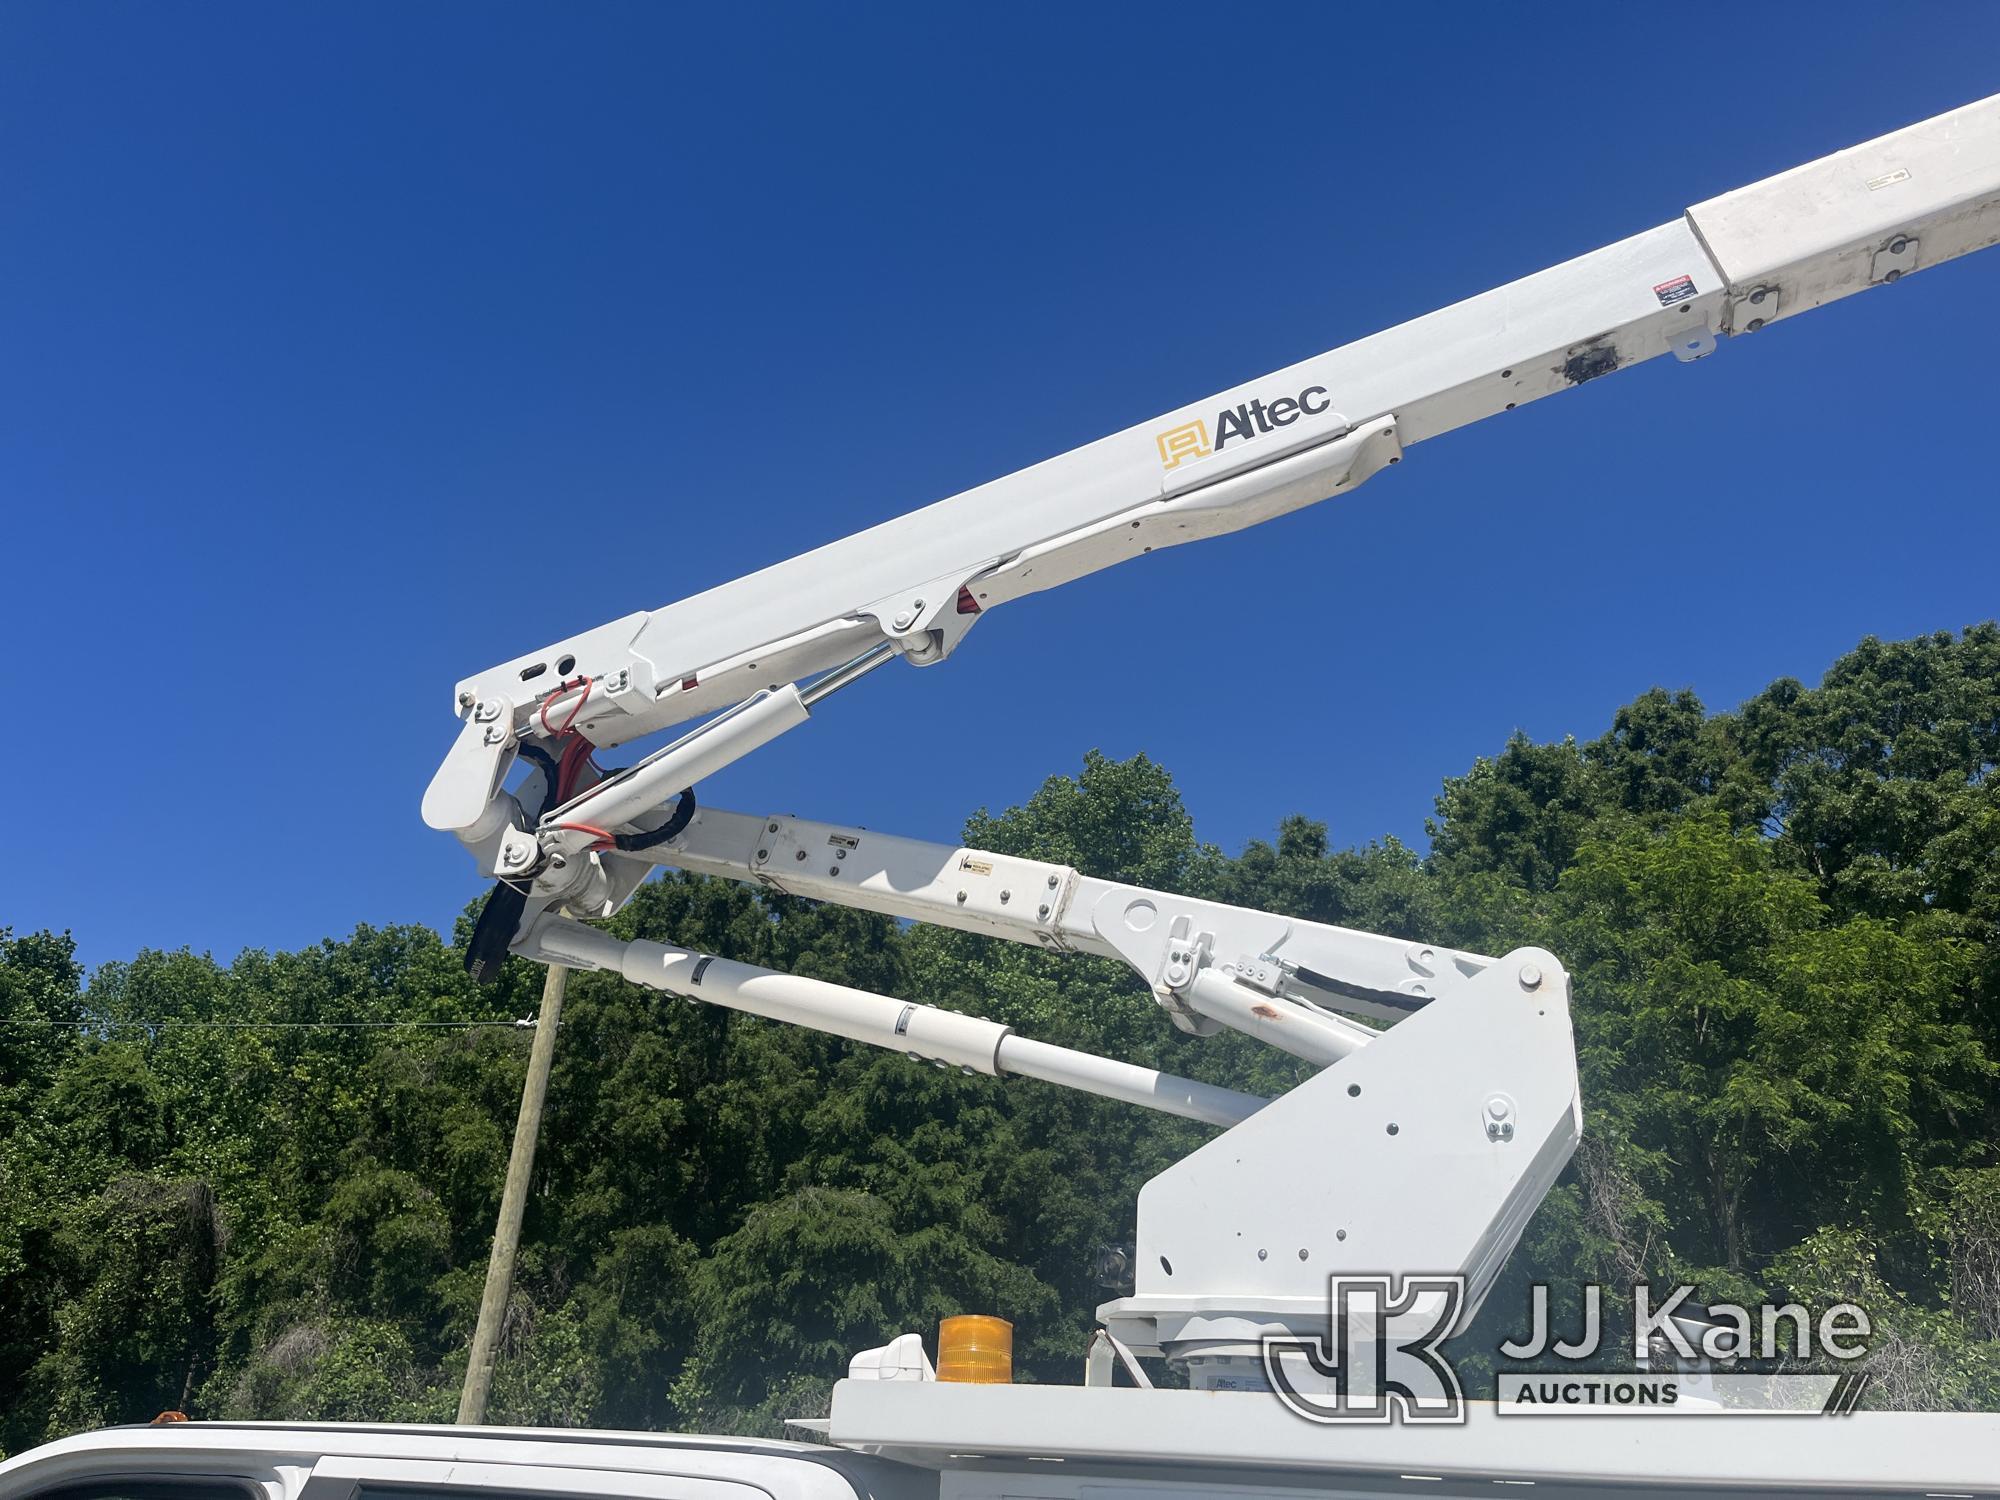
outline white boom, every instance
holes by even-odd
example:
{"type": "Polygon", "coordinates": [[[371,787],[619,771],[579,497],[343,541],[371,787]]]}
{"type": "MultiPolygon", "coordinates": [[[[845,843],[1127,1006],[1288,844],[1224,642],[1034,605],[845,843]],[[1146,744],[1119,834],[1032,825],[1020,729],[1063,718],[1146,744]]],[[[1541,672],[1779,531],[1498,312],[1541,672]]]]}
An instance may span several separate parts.
{"type": "Polygon", "coordinates": [[[1464,1276],[1463,1327],[1582,1133],[1565,973],[1554,955],[1527,948],[1497,959],[1094,879],[1064,866],[800,820],[695,810],[692,785],[807,720],[817,702],[891,661],[943,662],[987,609],[1153,550],[1242,528],[1357,487],[1419,442],[1665,353],[1693,361],[1734,337],[2000,241],[2000,95],[1703,203],[1660,227],[1285,369],[663,609],[630,615],[461,681],[454,693],[463,728],[423,799],[426,821],[459,837],[498,886],[483,912],[470,963],[484,977],[508,950],[838,1034],[974,1073],[1028,1075],[1229,1127],[1141,1192],[1135,1292],[1099,1310],[1116,1346],[1183,1360],[1200,1386],[1235,1374],[1261,1340],[1323,1326],[1328,1273],[1409,1268],[1464,1276]],[[623,943],[579,921],[612,913],[658,864],[756,882],[803,896],[1128,964],[1183,1031],[1241,1030],[1323,1070],[1274,1102],[1036,1042],[989,1021],[747,966],[662,943],[623,943]],[[706,714],[705,721],[628,768],[602,774],[588,754],[706,714]],[[503,784],[518,755],[533,768],[511,793],[503,784]]]}

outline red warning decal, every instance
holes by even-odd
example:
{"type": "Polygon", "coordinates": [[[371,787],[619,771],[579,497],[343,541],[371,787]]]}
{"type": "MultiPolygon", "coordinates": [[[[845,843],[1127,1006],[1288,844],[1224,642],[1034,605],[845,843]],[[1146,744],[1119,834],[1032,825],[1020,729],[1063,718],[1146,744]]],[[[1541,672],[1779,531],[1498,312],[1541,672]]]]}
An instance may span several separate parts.
{"type": "Polygon", "coordinates": [[[1668,306],[1695,296],[1696,290],[1690,276],[1683,275],[1666,282],[1656,285],[1653,289],[1661,305],[1668,306]]]}

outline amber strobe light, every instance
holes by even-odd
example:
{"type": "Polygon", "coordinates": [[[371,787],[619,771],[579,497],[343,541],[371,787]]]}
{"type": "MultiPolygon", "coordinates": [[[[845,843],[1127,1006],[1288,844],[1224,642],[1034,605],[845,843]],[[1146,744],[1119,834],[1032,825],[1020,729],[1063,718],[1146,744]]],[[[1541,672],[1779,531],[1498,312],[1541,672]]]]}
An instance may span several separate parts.
{"type": "Polygon", "coordinates": [[[937,1377],[940,1381],[974,1383],[1011,1383],[1012,1325],[1004,1319],[980,1314],[944,1318],[940,1323],[937,1377]]]}

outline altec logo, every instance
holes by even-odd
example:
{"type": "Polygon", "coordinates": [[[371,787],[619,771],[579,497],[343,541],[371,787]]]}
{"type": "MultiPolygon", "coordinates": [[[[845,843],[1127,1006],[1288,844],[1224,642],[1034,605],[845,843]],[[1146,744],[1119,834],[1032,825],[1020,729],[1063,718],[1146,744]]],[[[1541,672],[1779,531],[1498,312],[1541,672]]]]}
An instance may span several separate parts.
{"type": "Polygon", "coordinates": [[[1331,408],[1326,387],[1313,385],[1292,396],[1267,403],[1258,398],[1220,412],[1216,417],[1212,444],[1208,422],[1200,418],[1159,433],[1155,438],[1164,470],[1173,470],[1183,462],[1206,458],[1235,441],[1251,439],[1296,422],[1300,417],[1322,415],[1331,408]]]}

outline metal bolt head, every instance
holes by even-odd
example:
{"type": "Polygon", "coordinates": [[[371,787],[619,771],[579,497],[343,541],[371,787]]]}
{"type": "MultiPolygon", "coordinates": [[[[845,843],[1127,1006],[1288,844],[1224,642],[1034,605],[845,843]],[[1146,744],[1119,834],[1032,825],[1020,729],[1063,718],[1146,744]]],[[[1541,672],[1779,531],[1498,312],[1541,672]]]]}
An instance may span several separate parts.
{"type": "Polygon", "coordinates": [[[1522,964],[1518,976],[1520,984],[1523,989],[1532,991],[1541,985],[1543,976],[1538,966],[1532,963],[1522,964]]]}
{"type": "Polygon", "coordinates": [[[1511,1140],[1515,1133],[1515,1125],[1510,1121],[1501,1123],[1499,1127],[1500,1136],[1504,1140],[1511,1140]]]}
{"type": "Polygon", "coordinates": [[[507,846],[503,853],[503,863],[511,867],[525,864],[530,857],[529,847],[523,844],[516,844],[507,846]]]}
{"type": "Polygon", "coordinates": [[[1002,904],[1007,904],[1011,898],[1011,892],[1007,890],[1003,890],[1000,894],[1000,900],[1002,904]]]}
{"type": "Polygon", "coordinates": [[[809,853],[804,849],[799,849],[795,854],[795,859],[800,862],[806,861],[809,853]]]}
{"type": "Polygon", "coordinates": [[[1906,237],[1899,237],[1892,241],[1888,248],[1891,254],[1900,256],[1906,252],[1909,243],[1906,237]]]}
{"type": "Polygon", "coordinates": [[[960,889],[956,895],[956,901],[960,904],[966,903],[967,897],[967,891],[960,889]]]}
{"type": "Polygon", "coordinates": [[[763,862],[767,860],[769,855],[769,850],[766,848],[760,848],[756,853],[756,858],[758,862],[763,862]]]}
{"type": "Polygon", "coordinates": [[[456,699],[457,705],[461,711],[471,708],[475,702],[474,694],[467,690],[459,693],[456,699]]]}
{"type": "Polygon", "coordinates": [[[1057,888],[1059,881],[1057,876],[1052,874],[1047,877],[1046,883],[1048,888],[1052,890],[1057,888]]]}
{"type": "Polygon", "coordinates": [[[1486,1134],[1489,1140],[1499,1140],[1501,1127],[1498,1122],[1489,1121],[1486,1126],[1486,1134]]]}
{"type": "Polygon", "coordinates": [[[1257,1253],[1260,1261],[1268,1260],[1268,1249],[1260,1248],[1257,1253]]]}
{"type": "Polygon", "coordinates": [[[1751,293],[1748,300],[1753,305],[1761,306],[1766,299],[1767,291],[1763,288],[1758,288],[1751,293]]]}
{"type": "Polygon", "coordinates": [[[1038,907],[1038,918],[1046,920],[1050,913],[1050,909],[1048,905],[1044,904],[1038,907]]]}
{"type": "Polygon", "coordinates": [[[767,830],[774,833],[779,831],[779,824],[775,821],[767,823],[767,830]]]}

